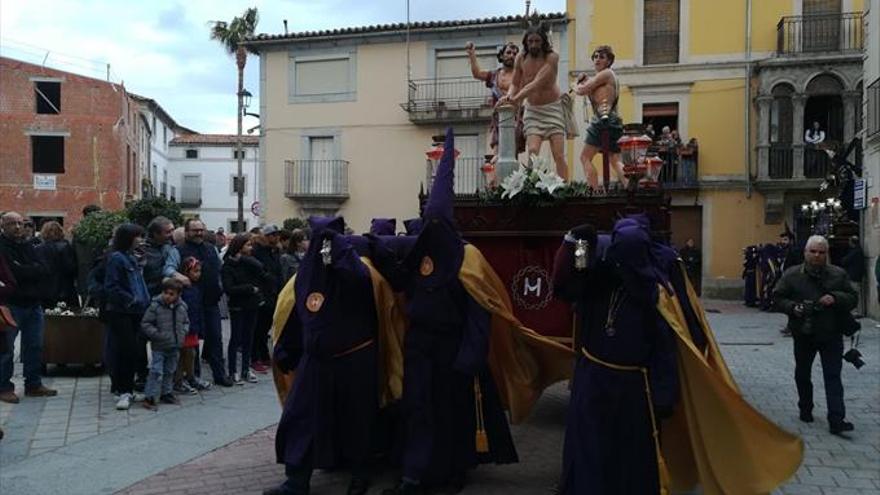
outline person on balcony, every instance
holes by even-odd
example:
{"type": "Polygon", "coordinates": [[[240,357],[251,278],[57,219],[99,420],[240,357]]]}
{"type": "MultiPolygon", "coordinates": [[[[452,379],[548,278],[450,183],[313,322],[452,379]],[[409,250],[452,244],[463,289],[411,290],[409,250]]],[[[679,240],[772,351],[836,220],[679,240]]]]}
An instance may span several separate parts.
{"type": "MultiPolygon", "coordinates": [[[[497,59],[500,64],[495,70],[482,70],[477,60],[474,42],[468,42],[465,47],[469,60],[470,68],[474,78],[484,82],[491,92],[491,103],[494,107],[502,97],[508,91],[513,80],[515,60],[519,51],[518,46],[510,42],[506,43],[498,50],[497,59]]],[[[498,134],[499,115],[495,110],[489,128],[490,141],[489,146],[492,157],[491,162],[487,164],[487,182],[490,184],[494,182],[494,164],[497,160],[498,134]]],[[[515,115],[515,133],[516,153],[519,154],[525,150],[525,138],[523,133],[522,108],[515,115]]]]}
{"type": "Polygon", "coordinates": [[[507,93],[501,97],[496,106],[511,104],[524,107],[523,122],[527,150],[530,155],[538,155],[544,141],[548,140],[558,176],[568,181],[568,173],[563,147],[566,130],[570,127],[567,123],[567,112],[563,103],[561,90],[556,82],[558,71],[559,55],[553,51],[545,25],[529,26],[523,37],[523,52],[518,54],[515,60],[513,80],[507,93]]]}
{"type": "Polygon", "coordinates": [[[825,138],[825,132],[821,129],[819,121],[814,121],[811,128],[810,128],[805,131],[804,140],[807,143],[816,146],[824,142],[825,138]]]}
{"type": "MultiPolygon", "coordinates": [[[[609,45],[603,45],[596,48],[591,56],[597,74],[592,79],[583,74],[578,78],[578,83],[575,89],[576,94],[588,96],[593,109],[593,116],[587,129],[584,146],[580,159],[589,185],[594,189],[598,188],[598,174],[591,162],[598,151],[611,153],[610,162],[615,174],[620,182],[625,185],[625,179],[623,173],[623,165],[620,159],[620,149],[617,142],[623,133],[623,123],[618,113],[619,84],[611,67],[616,59],[613,50],[609,45]],[[607,150],[602,149],[602,132],[608,132],[607,150]]],[[[602,184],[607,188],[608,184],[602,184]]]]}

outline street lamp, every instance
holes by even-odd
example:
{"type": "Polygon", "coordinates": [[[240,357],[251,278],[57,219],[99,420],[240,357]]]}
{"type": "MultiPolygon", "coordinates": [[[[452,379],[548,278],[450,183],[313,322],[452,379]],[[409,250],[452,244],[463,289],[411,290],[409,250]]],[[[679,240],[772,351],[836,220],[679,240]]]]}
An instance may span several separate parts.
{"type": "Polygon", "coordinates": [[[837,220],[843,211],[842,202],[836,198],[828,198],[824,201],[818,201],[814,200],[801,205],[801,210],[804,215],[810,219],[811,224],[810,226],[811,234],[816,234],[816,226],[818,222],[822,228],[820,234],[827,234],[830,230],[834,221],[837,220]]]}

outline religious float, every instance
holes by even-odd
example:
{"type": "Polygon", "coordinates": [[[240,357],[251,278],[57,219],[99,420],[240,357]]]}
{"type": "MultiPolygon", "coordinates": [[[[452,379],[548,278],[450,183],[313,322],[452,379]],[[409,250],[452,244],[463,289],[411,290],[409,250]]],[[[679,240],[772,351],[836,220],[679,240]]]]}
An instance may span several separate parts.
{"type": "MultiPolygon", "coordinates": [[[[529,165],[505,163],[505,134],[503,128],[500,134],[498,169],[500,181],[497,186],[483,189],[472,194],[460,194],[456,196],[454,213],[457,226],[465,239],[479,248],[508,288],[516,316],[525,326],[566,345],[574,345],[575,321],[569,305],[553,297],[552,274],[554,256],[565,233],[573,227],[585,223],[592,223],[599,233],[610,233],[616,220],[626,215],[638,213],[646,214],[650,219],[654,236],[668,241],[670,234],[669,200],[658,180],[663,161],[647,153],[651,140],[642,134],[641,126],[630,125],[619,142],[625,175],[630,187],[620,189],[615,182],[607,189],[593,190],[584,183],[575,182],[567,183],[548,168],[552,168],[551,162],[532,156],[529,165]]],[[[435,136],[433,146],[428,150],[427,179],[430,185],[434,170],[442,153],[442,136],[435,136]]],[[[609,184],[609,164],[603,159],[603,184],[609,184]]],[[[420,194],[420,203],[424,206],[427,196],[420,194]]]]}

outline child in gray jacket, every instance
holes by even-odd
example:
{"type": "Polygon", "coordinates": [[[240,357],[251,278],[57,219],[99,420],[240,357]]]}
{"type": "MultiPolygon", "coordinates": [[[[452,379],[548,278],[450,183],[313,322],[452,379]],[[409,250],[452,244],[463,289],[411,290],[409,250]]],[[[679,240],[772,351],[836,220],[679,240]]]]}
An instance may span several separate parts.
{"type": "Polygon", "coordinates": [[[181,299],[182,283],[174,279],[165,279],[162,284],[162,292],[153,299],[142,319],[141,330],[150,342],[152,353],[150,370],[145,389],[144,407],[151,410],[157,409],[157,401],[168,404],[179,404],[179,400],[173,395],[173,379],[182,346],[189,329],[189,321],[186,304],[181,299]]]}

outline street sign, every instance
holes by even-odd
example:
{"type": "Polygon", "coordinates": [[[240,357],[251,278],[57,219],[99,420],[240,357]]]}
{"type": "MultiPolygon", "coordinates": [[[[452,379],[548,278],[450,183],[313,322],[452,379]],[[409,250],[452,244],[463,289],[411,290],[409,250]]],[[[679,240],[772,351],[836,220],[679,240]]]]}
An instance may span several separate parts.
{"type": "Polygon", "coordinates": [[[34,190],[56,190],[57,183],[55,175],[36,175],[36,173],[33,177],[34,180],[33,185],[34,190]]]}
{"type": "Polygon", "coordinates": [[[853,205],[854,209],[858,210],[865,209],[867,205],[866,194],[866,179],[856,179],[854,182],[854,192],[853,205]]]}
{"type": "Polygon", "coordinates": [[[261,216],[261,206],[259,201],[254,201],[251,206],[251,213],[257,216],[261,216]]]}

